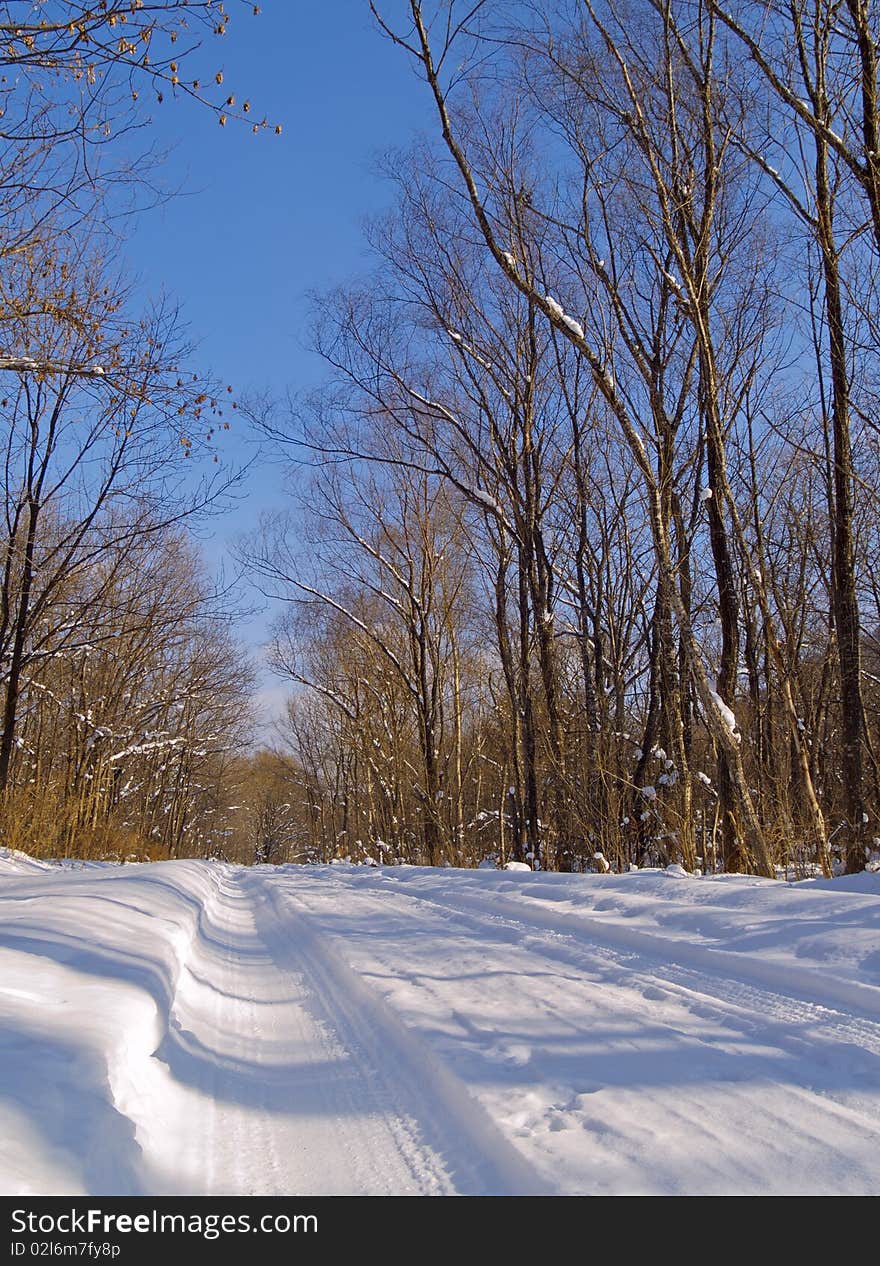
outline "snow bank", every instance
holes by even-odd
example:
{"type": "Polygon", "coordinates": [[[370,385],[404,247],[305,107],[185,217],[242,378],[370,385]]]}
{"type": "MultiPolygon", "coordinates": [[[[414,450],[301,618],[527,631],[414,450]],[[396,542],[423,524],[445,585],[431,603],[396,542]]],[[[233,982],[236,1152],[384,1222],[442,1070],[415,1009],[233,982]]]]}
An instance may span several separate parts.
{"type": "Polygon", "coordinates": [[[53,863],[35,859],[20,851],[0,848],[0,877],[7,875],[17,875],[50,871],[55,869],[53,863]]]}
{"type": "Polygon", "coordinates": [[[175,1023],[174,1002],[179,978],[217,890],[214,871],[201,862],[181,862],[132,867],[94,864],[76,869],[6,853],[0,860],[0,1061],[4,1071],[4,1093],[0,1103],[0,1190],[5,1194],[145,1194],[155,1191],[158,1180],[144,1162],[136,1121],[149,1118],[153,1097],[163,1093],[163,1067],[151,1058],[175,1023]]]}

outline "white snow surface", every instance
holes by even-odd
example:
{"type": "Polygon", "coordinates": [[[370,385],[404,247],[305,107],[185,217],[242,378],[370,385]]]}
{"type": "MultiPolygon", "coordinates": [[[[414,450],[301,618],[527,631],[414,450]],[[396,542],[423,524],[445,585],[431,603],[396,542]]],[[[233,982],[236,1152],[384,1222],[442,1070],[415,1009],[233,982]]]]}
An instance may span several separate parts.
{"type": "Polygon", "coordinates": [[[194,860],[129,866],[51,864],[0,851],[0,1193],[11,1194],[877,1193],[880,1138],[880,874],[789,883],[745,877],[691,878],[680,868],[615,875],[393,867],[237,867],[194,860]]]}

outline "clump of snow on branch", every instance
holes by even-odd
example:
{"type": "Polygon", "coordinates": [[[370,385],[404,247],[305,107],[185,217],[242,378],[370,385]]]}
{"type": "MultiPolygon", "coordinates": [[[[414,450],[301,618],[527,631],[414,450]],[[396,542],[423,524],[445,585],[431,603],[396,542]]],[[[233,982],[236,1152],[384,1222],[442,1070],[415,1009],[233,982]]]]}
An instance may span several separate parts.
{"type": "Polygon", "coordinates": [[[471,496],[488,510],[499,517],[503,517],[503,512],[501,507],[497,500],[484,490],[475,488],[469,490],[471,496]]]}
{"type": "Polygon", "coordinates": [[[582,325],[567,314],[559,303],[551,295],[545,295],[545,301],[552,317],[564,325],[580,339],[584,339],[584,331],[582,325]]]}
{"type": "Polygon", "coordinates": [[[741,739],[740,733],[734,712],[730,708],[716,691],[709,691],[714,703],[721,714],[725,724],[738,744],[741,739]]]}

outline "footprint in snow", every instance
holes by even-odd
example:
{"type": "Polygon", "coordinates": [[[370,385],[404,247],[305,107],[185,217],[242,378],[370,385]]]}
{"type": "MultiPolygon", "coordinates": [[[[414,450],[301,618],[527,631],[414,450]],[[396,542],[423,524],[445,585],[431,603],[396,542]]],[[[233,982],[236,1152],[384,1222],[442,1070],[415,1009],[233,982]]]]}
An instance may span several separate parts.
{"type": "Polygon", "coordinates": [[[549,1132],[560,1132],[573,1128],[573,1122],[562,1112],[556,1109],[551,1109],[549,1116],[550,1117],[548,1126],[549,1132]]]}
{"type": "Polygon", "coordinates": [[[652,985],[648,985],[642,989],[642,995],[646,1000],[661,1001],[665,1000],[670,996],[667,992],[660,988],[652,985]]]}

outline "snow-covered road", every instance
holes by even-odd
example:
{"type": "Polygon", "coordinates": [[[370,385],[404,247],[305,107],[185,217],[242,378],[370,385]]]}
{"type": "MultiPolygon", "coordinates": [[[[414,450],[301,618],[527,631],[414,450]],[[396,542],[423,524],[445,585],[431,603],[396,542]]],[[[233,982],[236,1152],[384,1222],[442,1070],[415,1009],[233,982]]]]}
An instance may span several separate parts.
{"type": "Polygon", "coordinates": [[[0,1188],[3,1193],[137,1194],[878,1192],[880,1186],[880,883],[878,876],[794,885],[739,878],[693,879],[665,871],[601,877],[340,867],[247,869],[200,862],[62,870],[18,857],[0,858],[0,1188]]]}

